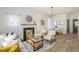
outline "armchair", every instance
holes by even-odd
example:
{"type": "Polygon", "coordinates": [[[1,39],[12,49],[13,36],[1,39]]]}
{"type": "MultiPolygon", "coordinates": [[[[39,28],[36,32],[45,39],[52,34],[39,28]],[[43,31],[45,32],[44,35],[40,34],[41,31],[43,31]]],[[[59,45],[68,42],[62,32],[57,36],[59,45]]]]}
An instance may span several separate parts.
{"type": "Polygon", "coordinates": [[[46,36],[45,34],[43,38],[46,40],[50,41],[55,40],[56,31],[55,33],[55,31],[51,29],[50,31],[49,29],[46,36]]]}

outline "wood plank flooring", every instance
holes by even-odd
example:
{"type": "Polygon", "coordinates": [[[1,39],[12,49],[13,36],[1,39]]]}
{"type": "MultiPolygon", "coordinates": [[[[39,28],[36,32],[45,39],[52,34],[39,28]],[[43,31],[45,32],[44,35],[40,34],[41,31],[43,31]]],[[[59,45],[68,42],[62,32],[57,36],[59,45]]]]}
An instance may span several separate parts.
{"type": "Polygon", "coordinates": [[[79,35],[75,34],[67,34],[65,35],[60,35],[56,36],[56,40],[57,40],[55,44],[53,44],[55,45],[48,49],[48,52],[79,52],[79,35]]]}

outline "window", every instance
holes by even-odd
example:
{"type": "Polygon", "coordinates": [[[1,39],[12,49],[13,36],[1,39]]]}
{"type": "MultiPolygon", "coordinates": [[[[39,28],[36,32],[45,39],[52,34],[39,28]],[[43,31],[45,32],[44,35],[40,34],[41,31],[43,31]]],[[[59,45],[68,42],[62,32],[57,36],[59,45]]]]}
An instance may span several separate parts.
{"type": "Polygon", "coordinates": [[[52,18],[48,18],[47,22],[48,28],[48,29],[52,29],[53,25],[53,21],[52,18]]]}
{"type": "Polygon", "coordinates": [[[20,16],[14,15],[7,15],[8,19],[7,18],[8,22],[8,25],[13,26],[18,26],[20,20],[20,16]]]}

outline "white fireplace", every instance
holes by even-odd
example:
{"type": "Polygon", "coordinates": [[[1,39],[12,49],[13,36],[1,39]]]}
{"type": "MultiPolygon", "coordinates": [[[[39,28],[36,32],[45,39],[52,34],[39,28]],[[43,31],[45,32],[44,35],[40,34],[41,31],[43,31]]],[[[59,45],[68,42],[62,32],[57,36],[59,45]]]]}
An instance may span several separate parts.
{"type": "Polygon", "coordinates": [[[23,31],[24,33],[24,28],[34,28],[34,36],[37,32],[37,25],[35,24],[21,24],[21,39],[24,40],[24,35],[23,31]]]}

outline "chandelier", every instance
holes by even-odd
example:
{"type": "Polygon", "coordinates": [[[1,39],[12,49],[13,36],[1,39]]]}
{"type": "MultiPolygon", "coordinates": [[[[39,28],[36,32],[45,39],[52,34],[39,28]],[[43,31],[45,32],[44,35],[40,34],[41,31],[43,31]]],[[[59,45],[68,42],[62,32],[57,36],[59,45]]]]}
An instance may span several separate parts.
{"type": "Polygon", "coordinates": [[[52,17],[53,15],[53,7],[51,7],[51,8],[50,12],[51,10],[49,17],[52,17]]]}
{"type": "Polygon", "coordinates": [[[50,13],[48,17],[48,29],[52,29],[53,27],[53,7],[51,7],[51,9],[50,13]]]}

